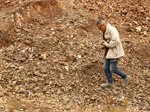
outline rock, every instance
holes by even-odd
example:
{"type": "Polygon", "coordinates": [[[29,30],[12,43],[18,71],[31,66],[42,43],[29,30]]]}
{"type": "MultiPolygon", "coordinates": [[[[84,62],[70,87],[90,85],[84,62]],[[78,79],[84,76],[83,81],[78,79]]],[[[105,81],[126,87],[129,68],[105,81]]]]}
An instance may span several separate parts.
{"type": "Polygon", "coordinates": [[[21,104],[20,109],[20,110],[23,109],[23,110],[27,109],[27,106],[25,104],[21,104]]]}
{"type": "Polygon", "coordinates": [[[2,86],[0,86],[0,90],[2,93],[3,90],[2,86]]]}
{"type": "Polygon", "coordinates": [[[142,28],[141,26],[137,27],[136,28],[136,32],[139,33],[141,32],[142,28]]]}
{"type": "Polygon", "coordinates": [[[43,67],[41,69],[41,73],[45,73],[43,74],[47,73],[47,69],[43,67]]]}
{"type": "Polygon", "coordinates": [[[65,66],[65,70],[69,71],[69,67],[67,66],[65,66]]]}
{"type": "Polygon", "coordinates": [[[40,21],[40,25],[44,25],[46,23],[44,21],[40,21]]]}
{"type": "Polygon", "coordinates": [[[133,21],[133,22],[136,26],[138,23],[137,21],[133,21]]]}
{"type": "Polygon", "coordinates": [[[0,80],[2,80],[2,74],[0,74],[0,80]]]}
{"type": "Polygon", "coordinates": [[[14,59],[18,61],[25,61],[27,59],[25,57],[17,56],[15,56],[14,59]]]}
{"type": "Polygon", "coordinates": [[[74,60],[73,56],[70,54],[69,53],[68,57],[70,60],[74,60]]]}
{"type": "Polygon", "coordinates": [[[125,15],[129,12],[127,10],[123,10],[122,12],[121,10],[121,15],[125,15]]]}
{"type": "MultiPolygon", "coordinates": [[[[23,28],[24,31],[31,32],[31,30],[26,28],[23,28]]],[[[25,40],[27,41],[29,40],[25,40]]],[[[27,43],[28,43],[29,42],[27,42],[27,43]]]]}
{"type": "Polygon", "coordinates": [[[132,29],[131,27],[127,27],[126,29],[129,33],[130,31],[131,33],[132,29]]]}
{"type": "Polygon", "coordinates": [[[14,109],[12,112],[19,112],[19,111],[14,109]]]}
{"type": "Polygon", "coordinates": [[[145,11],[141,8],[138,8],[137,12],[139,13],[143,13],[145,11]]]}
{"type": "Polygon", "coordinates": [[[60,65],[68,65],[68,63],[66,62],[62,62],[61,60],[60,65]]]}
{"type": "Polygon", "coordinates": [[[13,81],[12,84],[12,85],[16,85],[17,81],[13,81]]]}
{"type": "Polygon", "coordinates": [[[64,75],[62,74],[60,74],[60,78],[63,80],[64,79],[64,75]]]}
{"type": "Polygon", "coordinates": [[[150,72],[148,72],[145,74],[146,78],[150,78],[150,72]]]}
{"type": "Polygon", "coordinates": [[[20,88],[19,91],[20,93],[24,93],[26,90],[24,88],[20,88]]]}
{"type": "Polygon", "coordinates": [[[31,40],[24,40],[24,42],[26,45],[30,45],[32,43],[31,40]]]}
{"type": "Polygon", "coordinates": [[[79,60],[82,56],[81,55],[77,55],[77,57],[79,60]]]}
{"type": "Polygon", "coordinates": [[[15,86],[14,88],[16,92],[17,91],[19,90],[19,86],[15,86]]]}
{"type": "Polygon", "coordinates": [[[5,3],[6,4],[10,3],[11,1],[10,0],[6,0],[5,3]]]}
{"type": "Polygon", "coordinates": [[[76,59],[76,57],[72,54],[68,54],[68,56],[66,56],[70,59],[68,60],[75,61],[76,59]]]}
{"type": "Polygon", "coordinates": [[[146,19],[148,22],[150,19],[150,17],[147,16],[146,19]]]}
{"type": "Polygon", "coordinates": [[[43,53],[45,54],[40,54],[39,59],[44,60],[47,58],[47,53],[43,53]]]}
{"type": "Polygon", "coordinates": [[[145,31],[143,32],[144,36],[147,36],[148,35],[147,31],[145,31]]]}
{"type": "Polygon", "coordinates": [[[49,81],[49,85],[50,85],[54,82],[51,81],[49,81]]]}

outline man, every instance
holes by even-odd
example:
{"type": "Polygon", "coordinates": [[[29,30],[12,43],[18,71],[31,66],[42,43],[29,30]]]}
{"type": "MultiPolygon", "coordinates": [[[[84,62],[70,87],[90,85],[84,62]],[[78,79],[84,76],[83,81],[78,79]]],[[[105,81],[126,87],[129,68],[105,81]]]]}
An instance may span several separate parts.
{"type": "Polygon", "coordinates": [[[116,28],[112,26],[103,19],[101,17],[97,22],[96,24],[99,30],[100,29],[103,33],[103,39],[104,41],[100,44],[102,45],[101,49],[105,49],[104,60],[104,70],[107,77],[108,83],[104,84],[101,84],[101,87],[104,88],[109,88],[114,87],[112,76],[112,72],[118,75],[125,80],[123,81],[122,86],[122,87],[126,87],[129,82],[130,78],[130,77],[131,76],[127,75],[118,69],[117,66],[118,62],[120,57],[124,55],[124,51],[122,45],[119,35],[119,34],[116,28]]]}

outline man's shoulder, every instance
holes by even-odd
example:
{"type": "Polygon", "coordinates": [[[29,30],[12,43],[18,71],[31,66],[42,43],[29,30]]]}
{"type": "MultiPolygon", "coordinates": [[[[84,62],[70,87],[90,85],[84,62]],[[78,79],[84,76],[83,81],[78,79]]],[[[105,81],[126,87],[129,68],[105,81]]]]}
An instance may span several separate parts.
{"type": "Polygon", "coordinates": [[[117,30],[115,26],[110,25],[110,29],[115,30],[117,30]]]}
{"type": "Polygon", "coordinates": [[[117,27],[111,26],[110,26],[110,31],[117,32],[119,31],[115,28],[117,27]]]}

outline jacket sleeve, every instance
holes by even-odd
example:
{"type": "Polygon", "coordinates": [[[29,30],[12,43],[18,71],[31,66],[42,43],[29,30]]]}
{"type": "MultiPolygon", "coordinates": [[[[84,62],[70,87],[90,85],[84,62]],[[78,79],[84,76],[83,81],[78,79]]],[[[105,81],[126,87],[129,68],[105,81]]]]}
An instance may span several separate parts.
{"type": "Polygon", "coordinates": [[[118,32],[113,31],[112,30],[110,35],[111,37],[109,44],[108,42],[105,42],[105,46],[109,48],[112,48],[117,46],[119,42],[119,39],[118,41],[117,36],[119,36],[118,32]]]}

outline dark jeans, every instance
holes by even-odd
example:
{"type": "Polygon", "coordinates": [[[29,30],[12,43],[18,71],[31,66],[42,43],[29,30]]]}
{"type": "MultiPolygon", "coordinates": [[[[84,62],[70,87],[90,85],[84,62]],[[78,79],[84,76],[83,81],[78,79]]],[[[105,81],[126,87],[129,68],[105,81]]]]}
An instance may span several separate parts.
{"type": "Polygon", "coordinates": [[[106,55],[104,58],[104,67],[103,65],[105,73],[107,77],[109,83],[113,83],[112,75],[111,71],[112,72],[120,76],[124,79],[127,77],[126,74],[119,70],[117,67],[118,62],[119,58],[115,59],[106,59],[106,55]]]}

